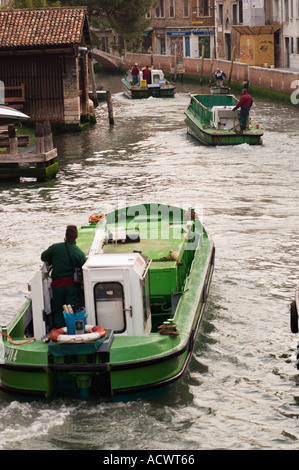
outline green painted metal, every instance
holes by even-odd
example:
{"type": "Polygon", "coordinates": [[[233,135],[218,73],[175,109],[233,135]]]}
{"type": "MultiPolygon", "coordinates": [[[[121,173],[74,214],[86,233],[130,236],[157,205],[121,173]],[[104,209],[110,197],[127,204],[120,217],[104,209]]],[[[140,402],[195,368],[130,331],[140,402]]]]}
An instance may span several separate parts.
{"type": "Polygon", "coordinates": [[[187,127],[188,133],[194,137],[203,144],[215,146],[218,145],[238,145],[244,143],[251,145],[258,145],[262,144],[262,140],[263,132],[258,124],[252,124],[250,129],[246,130],[241,134],[236,133],[235,130],[216,129],[210,125],[212,114],[210,109],[214,106],[235,106],[238,102],[234,95],[216,94],[214,95],[191,95],[191,100],[185,112],[185,120],[187,127]]]}
{"type": "Polygon", "coordinates": [[[53,162],[47,166],[42,166],[28,167],[22,166],[18,164],[4,164],[0,165],[0,179],[4,180],[13,178],[30,177],[35,178],[39,180],[49,180],[55,178],[55,177],[59,170],[59,166],[58,162],[53,162]]]}
{"type": "Polygon", "coordinates": [[[47,397],[57,394],[79,394],[84,399],[91,393],[97,395],[109,395],[112,399],[129,394],[138,394],[168,385],[179,378],[184,372],[188,364],[206,303],[214,266],[214,246],[213,242],[198,219],[185,218],[186,212],[182,209],[160,205],[147,204],[124,208],[107,214],[104,221],[83,226],[79,230],[78,244],[87,254],[95,235],[95,231],[107,224],[124,225],[140,235],[140,241],[133,241],[129,243],[107,244],[103,247],[105,253],[115,253],[139,251],[152,260],[149,270],[150,280],[150,300],[153,329],[150,334],[139,336],[114,335],[109,331],[110,349],[102,352],[101,347],[80,349],[80,345],[68,350],[66,344],[63,349],[55,348],[55,355],[50,344],[41,340],[23,339],[28,334],[26,326],[31,313],[31,300],[27,301],[8,327],[2,327],[3,341],[0,345],[0,387],[6,391],[22,393],[37,394],[47,397]],[[179,332],[178,335],[161,334],[159,326],[171,318],[179,332]],[[176,308],[172,313],[172,300],[176,294],[180,298],[176,308]]]}

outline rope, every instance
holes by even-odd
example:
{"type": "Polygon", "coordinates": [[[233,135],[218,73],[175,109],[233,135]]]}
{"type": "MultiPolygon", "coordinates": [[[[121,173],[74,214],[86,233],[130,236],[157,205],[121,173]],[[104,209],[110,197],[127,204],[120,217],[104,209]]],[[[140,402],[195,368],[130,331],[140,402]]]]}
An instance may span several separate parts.
{"type": "Polygon", "coordinates": [[[179,335],[179,331],[176,329],[178,325],[176,323],[172,323],[170,324],[164,324],[159,326],[158,329],[159,333],[163,335],[179,335]]]}
{"type": "Polygon", "coordinates": [[[7,334],[1,331],[2,335],[8,338],[8,339],[11,344],[16,345],[16,346],[25,344],[35,340],[35,338],[31,338],[23,342],[19,342],[17,343],[13,341],[11,337],[7,334]]]}
{"type": "Polygon", "coordinates": [[[101,212],[97,214],[96,213],[92,214],[89,218],[89,223],[96,223],[104,219],[105,218],[105,214],[102,212],[101,212]]]}

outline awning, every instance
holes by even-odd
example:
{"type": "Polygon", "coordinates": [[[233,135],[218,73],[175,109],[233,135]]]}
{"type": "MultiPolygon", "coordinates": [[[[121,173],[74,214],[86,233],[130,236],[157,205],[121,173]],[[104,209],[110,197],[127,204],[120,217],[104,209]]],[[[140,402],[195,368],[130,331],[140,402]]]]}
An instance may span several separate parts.
{"type": "Polygon", "coordinates": [[[153,29],[154,28],[150,27],[146,29],[143,33],[144,36],[148,36],[153,30],[153,29]]]}
{"type": "Polygon", "coordinates": [[[232,25],[231,27],[236,30],[239,34],[244,35],[256,35],[273,34],[281,28],[283,26],[280,24],[276,24],[274,25],[270,25],[252,26],[232,25]]]}

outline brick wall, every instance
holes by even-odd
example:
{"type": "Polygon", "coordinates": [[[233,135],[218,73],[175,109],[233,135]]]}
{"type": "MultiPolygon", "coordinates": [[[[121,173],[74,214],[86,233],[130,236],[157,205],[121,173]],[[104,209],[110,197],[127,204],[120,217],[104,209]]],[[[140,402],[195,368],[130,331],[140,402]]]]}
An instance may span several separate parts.
{"type": "MultiPolygon", "coordinates": [[[[243,83],[249,80],[250,85],[270,89],[281,92],[290,93],[294,92],[294,82],[299,80],[299,72],[292,72],[288,70],[257,67],[237,62],[233,66],[232,81],[243,83]]],[[[183,63],[185,69],[185,73],[189,75],[201,75],[202,59],[198,59],[184,58],[183,63]]],[[[166,73],[170,73],[170,67],[173,66],[173,57],[164,55],[154,55],[154,59],[153,68],[161,69],[166,73]]],[[[137,54],[127,53],[125,59],[127,67],[131,68],[136,61],[142,67],[146,65],[150,65],[150,55],[146,54],[137,54]]],[[[222,60],[214,60],[213,65],[214,72],[216,67],[220,67],[228,76],[231,64],[230,61],[222,60]]],[[[203,76],[210,76],[211,64],[211,59],[204,59],[203,76]]],[[[297,84],[295,88],[299,88],[297,84]]]]}

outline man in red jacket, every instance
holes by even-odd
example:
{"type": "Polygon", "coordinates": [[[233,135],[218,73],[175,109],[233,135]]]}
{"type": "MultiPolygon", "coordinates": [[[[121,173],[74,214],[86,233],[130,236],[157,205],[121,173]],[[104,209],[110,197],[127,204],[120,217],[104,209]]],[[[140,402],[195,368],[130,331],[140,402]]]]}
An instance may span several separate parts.
{"type": "Polygon", "coordinates": [[[233,108],[233,112],[234,111],[241,107],[239,117],[240,131],[243,132],[243,130],[246,130],[247,124],[247,119],[249,115],[250,109],[253,103],[252,97],[251,96],[247,91],[244,87],[242,90],[242,95],[237,105],[233,108]]]}
{"type": "Polygon", "coordinates": [[[132,77],[133,86],[134,84],[135,86],[138,82],[139,71],[140,71],[138,66],[136,62],[135,64],[131,71],[132,77]]]}
{"type": "Polygon", "coordinates": [[[147,84],[150,84],[151,82],[151,70],[148,65],[147,67],[146,65],[146,68],[142,70],[143,74],[143,79],[147,81],[147,84]]]}

